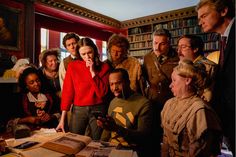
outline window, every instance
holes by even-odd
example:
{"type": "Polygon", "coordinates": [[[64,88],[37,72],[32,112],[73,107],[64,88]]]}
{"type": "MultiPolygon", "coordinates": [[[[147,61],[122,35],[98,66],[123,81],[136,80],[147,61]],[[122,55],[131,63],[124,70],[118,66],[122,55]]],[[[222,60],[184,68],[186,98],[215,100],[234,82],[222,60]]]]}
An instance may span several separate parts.
{"type": "MultiPolygon", "coordinates": [[[[41,30],[41,52],[45,50],[48,49],[48,34],[49,34],[47,29],[41,28],[40,32],[41,30]]],[[[42,57],[41,53],[40,53],[38,57],[39,61],[39,67],[41,67],[42,66],[41,61],[41,57],[42,57]]]]}
{"type": "MultiPolygon", "coordinates": [[[[49,30],[47,29],[41,28],[41,53],[44,50],[48,49],[50,47],[49,44],[50,43],[49,40],[49,30]]],[[[60,50],[61,54],[60,55],[61,58],[59,59],[62,60],[69,55],[71,54],[68,52],[67,51],[63,44],[63,39],[66,34],[65,32],[60,32],[58,33],[59,35],[60,43],[58,43],[60,50]]],[[[98,50],[101,51],[102,51],[101,60],[103,61],[107,59],[106,48],[107,50],[107,45],[106,41],[102,41],[102,50],[98,50]]],[[[91,38],[95,44],[96,44],[96,40],[92,38],[91,38]]],[[[82,38],[85,36],[80,36],[80,38],[82,38]]],[[[51,36],[50,39],[52,39],[51,36]]]]}
{"type": "Polygon", "coordinates": [[[41,28],[41,53],[44,49],[45,51],[48,47],[48,30],[43,28],[41,28]]]}
{"type": "Polygon", "coordinates": [[[102,61],[105,61],[107,58],[107,43],[108,42],[104,41],[102,43],[102,61]]]}

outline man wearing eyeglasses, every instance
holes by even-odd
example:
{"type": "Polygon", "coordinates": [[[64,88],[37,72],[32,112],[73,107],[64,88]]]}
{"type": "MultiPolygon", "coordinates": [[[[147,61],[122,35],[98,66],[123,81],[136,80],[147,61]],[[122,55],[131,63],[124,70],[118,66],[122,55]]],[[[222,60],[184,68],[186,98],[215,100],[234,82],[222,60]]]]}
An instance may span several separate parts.
{"type": "Polygon", "coordinates": [[[172,97],[172,93],[169,87],[171,80],[171,74],[173,70],[174,67],[177,66],[179,59],[177,54],[174,50],[170,45],[171,35],[168,30],[164,29],[158,29],[153,32],[152,38],[153,42],[153,50],[144,56],[143,69],[145,78],[147,81],[148,86],[145,91],[146,91],[146,96],[153,104],[155,111],[157,124],[157,135],[157,140],[161,141],[162,129],[160,126],[160,113],[166,101],[167,100],[172,97]]]}
{"type": "Polygon", "coordinates": [[[201,96],[205,101],[210,102],[210,101],[212,97],[212,93],[214,82],[214,80],[216,72],[217,64],[207,59],[203,54],[204,43],[201,37],[194,35],[182,35],[178,40],[178,45],[177,50],[176,50],[181,61],[182,60],[186,60],[184,59],[190,60],[195,64],[202,64],[205,66],[207,74],[207,86],[201,94],[201,96]]]}

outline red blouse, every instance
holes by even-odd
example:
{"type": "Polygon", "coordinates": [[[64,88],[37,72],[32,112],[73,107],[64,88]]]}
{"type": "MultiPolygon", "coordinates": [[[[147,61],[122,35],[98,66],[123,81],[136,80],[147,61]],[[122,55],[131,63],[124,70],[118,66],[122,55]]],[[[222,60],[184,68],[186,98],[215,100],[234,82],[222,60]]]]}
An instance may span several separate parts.
{"type": "Polygon", "coordinates": [[[103,97],[108,93],[109,85],[109,76],[110,68],[108,64],[107,63],[103,63],[102,62],[100,71],[96,71],[95,74],[94,78],[92,78],[91,74],[88,67],[86,67],[86,65],[84,61],[76,60],[78,61],[71,62],[68,66],[68,67],[64,81],[63,86],[61,101],[61,110],[69,110],[72,103],[76,106],[89,106],[98,104],[103,103],[103,97]]]}

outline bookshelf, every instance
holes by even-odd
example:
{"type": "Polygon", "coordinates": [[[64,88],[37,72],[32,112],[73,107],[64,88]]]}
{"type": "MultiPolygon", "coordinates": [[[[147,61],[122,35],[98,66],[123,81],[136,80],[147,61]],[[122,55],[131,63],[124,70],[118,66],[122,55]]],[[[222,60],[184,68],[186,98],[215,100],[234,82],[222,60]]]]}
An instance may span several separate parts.
{"type": "Polygon", "coordinates": [[[202,32],[200,27],[198,25],[197,14],[195,11],[195,6],[185,8],[162,13],[144,17],[139,18],[125,21],[121,22],[123,27],[128,29],[128,39],[130,43],[130,55],[136,57],[140,59],[146,54],[152,50],[152,32],[156,29],[160,28],[164,28],[169,30],[172,36],[171,44],[174,49],[177,45],[178,38],[182,35],[187,34],[194,34],[199,36],[203,39],[204,43],[204,51],[207,53],[218,50],[219,48],[219,41],[218,43],[219,35],[212,33],[206,33],[202,32]]]}

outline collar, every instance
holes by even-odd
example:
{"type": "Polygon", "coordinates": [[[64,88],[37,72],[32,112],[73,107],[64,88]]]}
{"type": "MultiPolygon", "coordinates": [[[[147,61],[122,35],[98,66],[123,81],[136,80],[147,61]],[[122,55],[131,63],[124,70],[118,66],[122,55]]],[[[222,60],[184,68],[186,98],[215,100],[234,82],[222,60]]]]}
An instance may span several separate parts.
{"type": "Polygon", "coordinates": [[[73,60],[77,58],[77,57],[71,54],[71,57],[73,60]]]}
{"type": "Polygon", "coordinates": [[[203,57],[204,56],[200,55],[192,62],[195,63],[203,58],[203,57]]]}
{"type": "Polygon", "coordinates": [[[195,97],[196,95],[193,91],[193,93],[188,93],[190,94],[184,97],[175,97],[177,101],[178,100],[190,99],[188,98],[193,99],[190,97],[195,97]]]}
{"type": "Polygon", "coordinates": [[[46,96],[44,94],[40,93],[37,95],[37,98],[33,96],[34,95],[30,92],[28,93],[27,94],[28,100],[31,102],[46,102],[48,100],[46,96]]]}
{"type": "Polygon", "coordinates": [[[227,37],[226,43],[228,41],[228,37],[232,26],[235,20],[235,18],[233,18],[227,27],[223,35],[220,36],[224,36],[227,37]]]}

